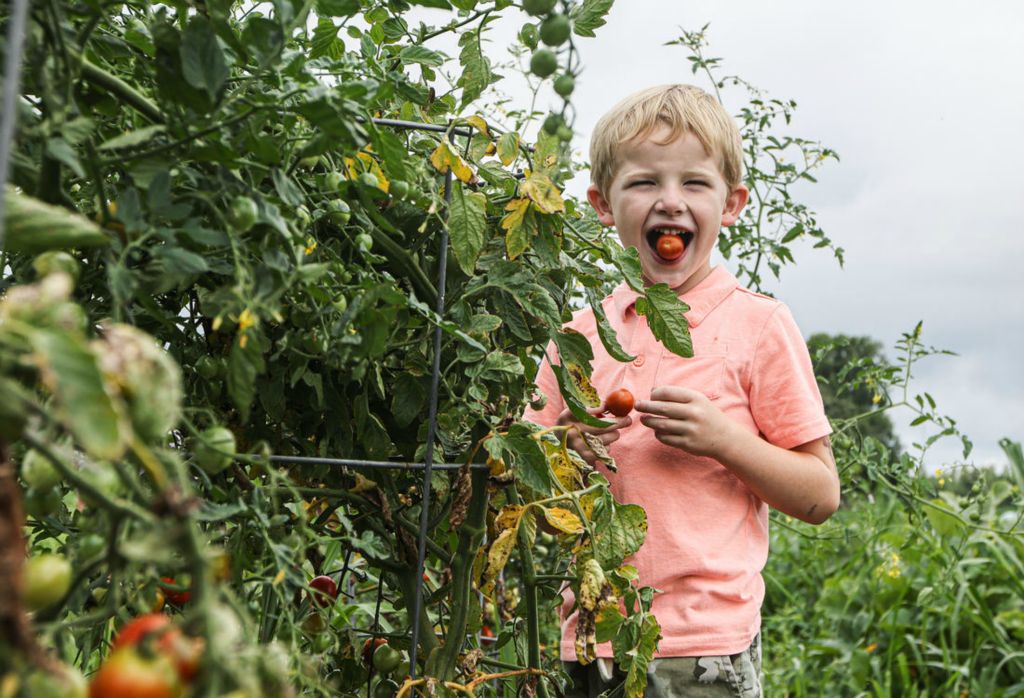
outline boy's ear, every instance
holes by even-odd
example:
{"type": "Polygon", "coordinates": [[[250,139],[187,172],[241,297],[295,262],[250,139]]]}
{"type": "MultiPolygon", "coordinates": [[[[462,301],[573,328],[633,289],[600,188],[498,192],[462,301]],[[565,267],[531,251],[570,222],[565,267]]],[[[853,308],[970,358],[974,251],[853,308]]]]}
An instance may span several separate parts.
{"type": "Polygon", "coordinates": [[[605,198],[597,186],[592,183],[587,190],[587,196],[588,200],[596,212],[601,223],[606,226],[614,226],[614,220],[611,205],[605,198]]]}
{"type": "Polygon", "coordinates": [[[732,226],[738,219],[749,198],[749,191],[747,187],[742,184],[740,184],[727,196],[722,216],[722,226],[732,226]]]}

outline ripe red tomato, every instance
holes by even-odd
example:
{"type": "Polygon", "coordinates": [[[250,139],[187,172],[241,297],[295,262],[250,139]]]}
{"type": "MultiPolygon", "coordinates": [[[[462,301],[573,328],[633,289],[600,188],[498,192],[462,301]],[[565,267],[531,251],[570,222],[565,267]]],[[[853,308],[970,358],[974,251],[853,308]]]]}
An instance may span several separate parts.
{"type": "Polygon", "coordinates": [[[115,653],[120,650],[133,648],[151,638],[155,638],[154,645],[160,656],[168,659],[176,669],[179,678],[189,683],[197,674],[203,650],[202,639],[187,637],[174,625],[169,617],[160,613],[150,613],[138,617],[128,622],[119,632],[112,645],[112,649],[115,653]]]}
{"type": "Polygon", "coordinates": [[[180,698],[182,694],[182,687],[173,664],[169,658],[159,655],[151,659],[143,657],[131,647],[124,647],[112,653],[101,666],[91,680],[89,688],[89,698],[180,698]]]}
{"type": "Polygon", "coordinates": [[[492,645],[495,641],[495,634],[493,630],[488,626],[485,625],[481,627],[480,634],[482,638],[480,643],[485,646],[492,645]]]}
{"type": "Polygon", "coordinates": [[[659,255],[666,260],[674,261],[682,256],[685,246],[681,237],[674,234],[662,234],[656,242],[656,247],[659,255]]]}
{"type": "MultiPolygon", "coordinates": [[[[164,586],[162,589],[165,598],[173,604],[180,607],[187,603],[190,599],[191,593],[187,590],[181,591],[164,586]]],[[[160,581],[165,584],[174,587],[179,586],[173,577],[163,576],[160,581]]]]}
{"type": "Polygon", "coordinates": [[[135,618],[128,622],[117,635],[112,645],[112,650],[117,650],[123,647],[130,647],[140,644],[146,637],[164,634],[171,627],[171,619],[166,615],[159,613],[149,613],[135,618]]]}
{"type": "Polygon", "coordinates": [[[362,648],[361,656],[365,665],[370,666],[376,648],[387,643],[387,639],[380,637],[371,637],[366,639],[362,648]]]}
{"type": "Polygon", "coordinates": [[[313,591],[312,597],[315,603],[323,607],[330,606],[337,597],[338,593],[336,582],[329,576],[325,575],[321,575],[314,578],[309,582],[309,586],[313,591]]]}
{"type": "Polygon", "coordinates": [[[634,398],[630,391],[624,388],[620,388],[609,394],[606,399],[604,408],[606,412],[611,412],[614,416],[622,417],[627,415],[633,410],[634,404],[634,398]]]}

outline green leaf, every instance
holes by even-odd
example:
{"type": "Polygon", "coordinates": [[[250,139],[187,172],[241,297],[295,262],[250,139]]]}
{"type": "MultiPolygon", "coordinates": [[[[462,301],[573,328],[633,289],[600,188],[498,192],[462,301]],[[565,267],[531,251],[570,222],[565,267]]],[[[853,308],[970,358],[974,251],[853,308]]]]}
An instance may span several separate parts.
{"type": "Polygon", "coordinates": [[[406,161],[408,150],[403,140],[393,133],[382,128],[371,130],[371,136],[375,149],[381,158],[384,171],[388,174],[391,179],[407,180],[409,176],[406,161]]]}
{"type": "Polygon", "coordinates": [[[593,543],[594,554],[604,568],[618,567],[626,557],[637,552],[645,539],[648,525],[646,514],[642,508],[634,504],[618,505],[608,494],[596,500],[592,519],[594,523],[595,537],[593,543]]]}
{"type": "Polygon", "coordinates": [[[47,139],[46,144],[46,151],[49,156],[62,163],[68,167],[80,178],[85,176],[85,172],[73,147],[63,138],[57,137],[47,139]]]}
{"type": "Polygon", "coordinates": [[[361,8],[361,3],[357,0],[317,0],[316,5],[317,15],[323,17],[327,16],[338,17],[348,17],[357,14],[361,8]]]}
{"type": "Polygon", "coordinates": [[[96,357],[83,339],[58,330],[39,329],[32,332],[30,339],[41,369],[43,382],[54,396],[58,417],[87,452],[96,458],[111,460],[119,458],[124,453],[126,440],[122,410],[108,390],[96,357]]]}
{"type": "Polygon", "coordinates": [[[284,33],[279,23],[262,17],[252,17],[247,22],[241,38],[246,48],[256,60],[260,67],[266,67],[276,63],[284,47],[284,33]]]}
{"type": "Polygon", "coordinates": [[[661,637],[660,625],[652,614],[644,614],[637,643],[630,653],[632,660],[629,664],[625,685],[625,698],[642,698],[647,684],[647,672],[658,642],[661,637]]]}
{"type": "Polygon", "coordinates": [[[482,51],[480,32],[474,31],[464,33],[460,38],[460,44],[462,48],[459,59],[462,71],[456,85],[462,88],[462,104],[465,105],[477,99],[483,92],[493,79],[489,61],[482,51]]]}
{"type": "Polygon", "coordinates": [[[420,413],[426,400],[426,390],[420,380],[408,373],[401,373],[395,381],[392,392],[391,411],[396,423],[402,427],[408,426],[420,413]]]}
{"type": "Polygon", "coordinates": [[[612,606],[608,605],[601,608],[596,619],[596,641],[600,643],[611,641],[616,635],[623,622],[625,617],[617,606],[612,606]]]}
{"type": "Polygon", "coordinates": [[[264,361],[257,342],[251,340],[243,347],[239,340],[233,342],[228,361],[228,393],[241,415],[243,421],[247,421],[256,392],[255,388],[256,378],[264,369],[264,361]]]}
{"type": "Polygon", "coordinates": [[[141,128],[133,131],[127,132],[109,139],[100,145],[96,150],[112,150],[136,146],[151,141],[156,135],[166,131],[166,126],[158,124],[141,128]]]}
{"type": "Polygon", "coordinates": [[[510,131],[503,134],[499,137],[496,148],[498,157],[502,164],[506,166],[510,165],[519,155],[520,137],[518,133],[510,131]]]}
{"type": "Polygon", "coordinates": [[[635,247],[631,247],[620,250],[614,257],[612,262],[622,273],[627,284],[635,291],[642,293],[645,291],[642,273],[642,269],[639,258],[639,254],[635,247]]]}
{"type": "Polygon", "coordinates": [[[434,67],[438,67],[446,63],[447,57],[443,54],[419,45],[410,45],[402,48],[397,57],[404,63],[414,63],[434,67]]]}
{"type": "Polygon", "coordinates": [[[547,461],[541,448],[537,441],[532,438],[532,429],[521,424],[513,424],[505,438],[503,445],[508,455],[505,461],[514,464],[516,474],[519,481],[539,493],[545,494],[550,492],[553,486],[547,461]]]}
{"type": "Polygon", "coordinates": [[[468,275],[472,275],[481,250],[485,244],[488,230],[486,216],[487,197],[481,192],[465,192],[462,186],[453,186],[448,221],[449,233],[454,253],[461,269],[468,275]]]}
{"type": "Polygon", "coordinates": [[[108,246],[111,238],[95,223],[62,207],[49,205],[29,196],[17,193],[9,184],[5,189],[5,227],[4,248],[9,251],[24,252],[40,252],[53,249],[66,249],[108,246]]]}
{"type": "Polygon", "coordinates": [[[581,4],[575,7],[571,13],[571,17],[574,33],[583,37],[595,37],[594,31],[606,23],[605,17],[612,7],[614,0],[584,0],[581,4]]]}
{"type": "Polygon", "coordinates": [[[198,89],[205,90],[212,100],[216,99],[229,75],[229,68],[224,51],[209,21],[201,15],[197,14],[191,20],[183,33],[180,53],[183,74],[188,83],[198,89]]]}
{"type": "Polygon", "coordinates": [[[685,358],[693,357],[692,341],[689,331],[689,325],[684,314],[689,310],[689,306],[679,299],[675,292],[665,284],[659,283],[647,289],[646,295],[637,299],[636,308],[638,314],[646,316],[651,330],[655,337],[674,353],[685,358]]]}
{"type": "Polygon", "coordinates": [[[589,287],[585,289],[590,306],[594,313],[599,337],[608,354],[617,360],[623,362],[632,361],[635,357],[627,353],[619,343],[615,331],[610,325],[603,307],[601,295],[597,290],[589,287]]]}
{"type": "Polygon", "coordinates": [[[344,55],[345,45],[338,37],[339,28],[329,17],[321,17],[314,29],[311,44],[310,58],[315,59],[325,55],[334,60],[338,60],[344,55]]]}

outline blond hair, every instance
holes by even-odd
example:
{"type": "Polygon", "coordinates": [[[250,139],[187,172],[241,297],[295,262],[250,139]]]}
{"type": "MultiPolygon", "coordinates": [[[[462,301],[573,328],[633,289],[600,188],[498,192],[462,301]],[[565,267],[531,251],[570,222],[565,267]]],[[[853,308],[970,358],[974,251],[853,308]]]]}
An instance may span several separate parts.
{"type": "Polygon", "coordinates": [[[719,168],[728,187],[734,189],[741,184],[743,155],[741,138],[735,122],[716,99],[698,87],[684,84],[671,84],[651,87],[631,95],[618,103],[597,122],[591,141],[590,152],[592,181],[602,193],[607,193],[618,165],[617,156],[620,145],[634,139],[648,136],[661,125],[669,127],[669,134],[661,143],[670,143],[687,132],[693,132],[709,154],[718,158],[719,168]]]}

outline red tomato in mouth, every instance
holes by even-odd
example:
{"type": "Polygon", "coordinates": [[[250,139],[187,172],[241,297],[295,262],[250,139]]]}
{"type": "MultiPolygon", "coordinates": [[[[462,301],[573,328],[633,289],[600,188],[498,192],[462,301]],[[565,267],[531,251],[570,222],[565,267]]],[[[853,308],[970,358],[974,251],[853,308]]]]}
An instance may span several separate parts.
{"type": "Polygon", "coordinates": [[[659,255],[663,258],[670,261],[674,261],[680,258],[683,254],[685,247],[683,240],[680,236],[672,234],[661,234],[656,242],[656,248],[659,255]]]}

